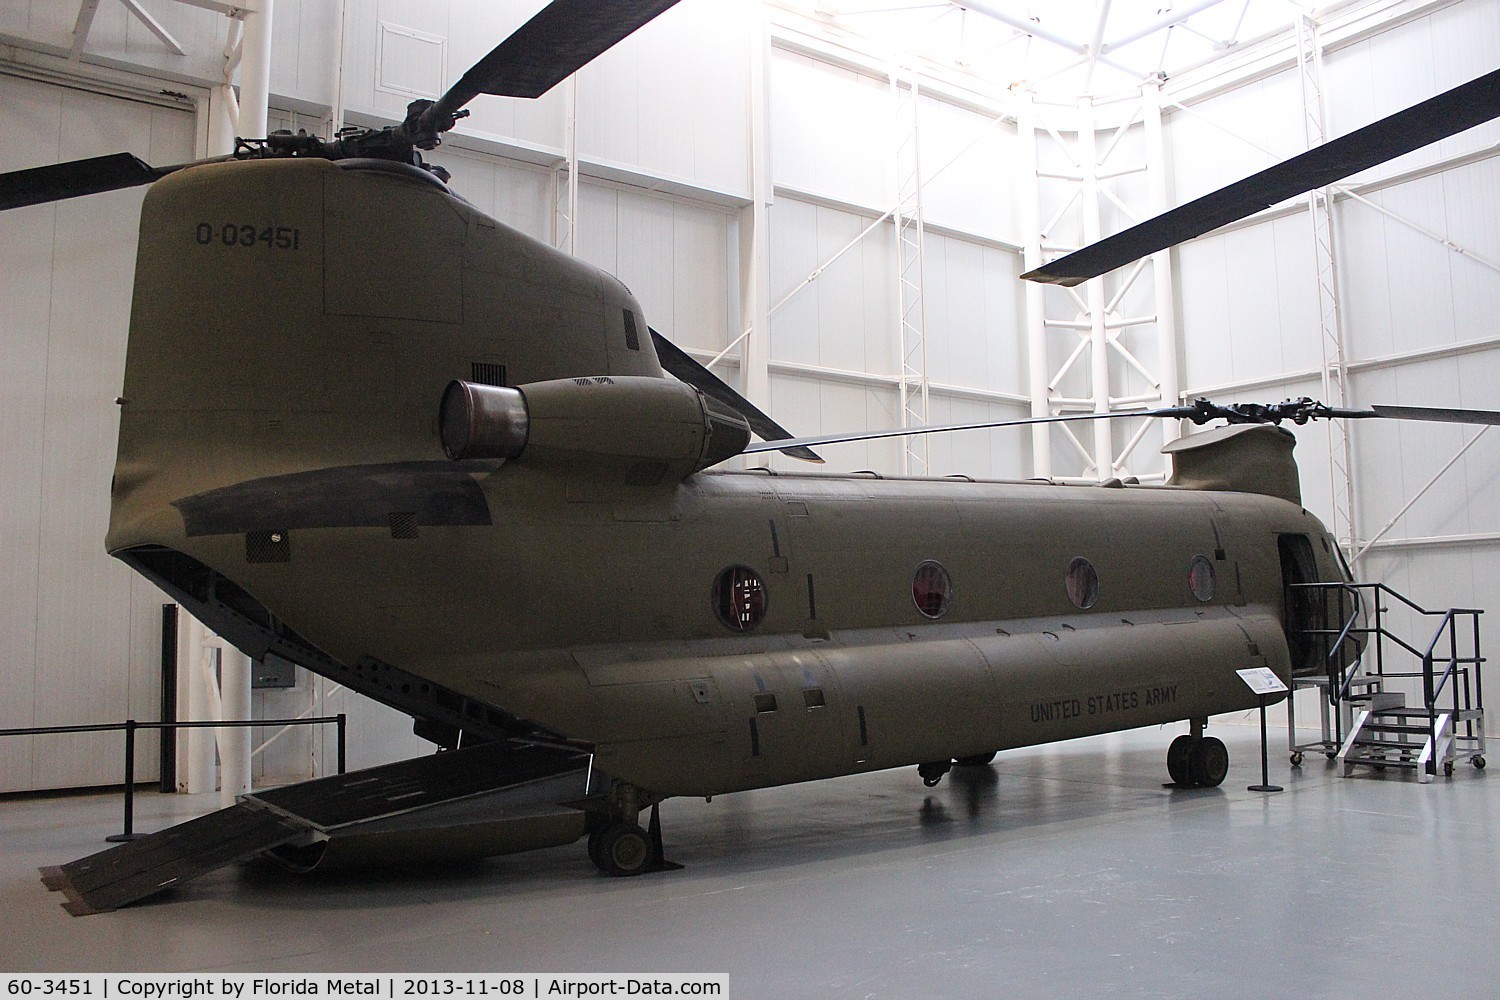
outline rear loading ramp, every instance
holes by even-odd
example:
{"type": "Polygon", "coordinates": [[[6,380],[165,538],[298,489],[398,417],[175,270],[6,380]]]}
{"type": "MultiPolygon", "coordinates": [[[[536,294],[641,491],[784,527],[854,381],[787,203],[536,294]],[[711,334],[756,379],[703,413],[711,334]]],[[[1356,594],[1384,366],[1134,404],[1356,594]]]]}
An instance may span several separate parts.
{"type": "Polygon", "coordinates": [[[44,885],[67,896],[64,908],[75,916],[110,911],[176,886],[214,870],[277,849],[287,853],[279,860],[306,871],[319,862],[328,844],[346,840],[363,845],[376,860],[396,850],[409,861],[433,855],[432,846],[451,834],[464,854],[480,856],[568,842],[584,832],[583,814],[568,805],[586,797],[591,758],[589,753],[566,747],[497,742],[324,778],[242,797],[235,805],[64,865],[41,869],[44,885]]]}

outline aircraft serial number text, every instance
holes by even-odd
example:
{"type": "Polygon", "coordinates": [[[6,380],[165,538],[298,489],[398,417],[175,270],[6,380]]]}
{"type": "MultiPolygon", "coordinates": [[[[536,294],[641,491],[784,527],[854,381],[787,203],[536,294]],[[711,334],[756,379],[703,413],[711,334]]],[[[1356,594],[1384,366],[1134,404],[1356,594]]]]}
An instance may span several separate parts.
{"type": "Polygon", "coordinates": [[[7,985],[8,994],[14,996],[47,996],[51,995],[62,996],[93,996],[92,984],[87,979],[11,979],[7,985]]]}
{"type": "Polygon", "coordinates": [[[252,248],[259,247],[294,251],[300,249],[300,229],[296,227],[278,226],[259,226],[252,224],[226,222],[218,225],[208,222],[199,222],[194,231],[196,242],[203,246],[218,244],[223,246],[252,248]]]}

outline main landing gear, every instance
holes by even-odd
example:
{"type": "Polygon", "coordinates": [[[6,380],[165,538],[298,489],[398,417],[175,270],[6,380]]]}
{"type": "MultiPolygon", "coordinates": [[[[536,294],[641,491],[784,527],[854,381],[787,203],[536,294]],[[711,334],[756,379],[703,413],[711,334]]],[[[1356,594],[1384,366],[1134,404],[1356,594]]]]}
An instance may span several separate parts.
{"type": "Polygon", "coordinates": [[[937,786],[945,775],[955,766],[972,768],[985,766],[991,763],[997,755],[998,751],[991,751],[986,753],[925,763],[918,765],[918,772],[925,786],[931,788],[937,786]]]}
{"type": "Polygon", "coordinates": [[[1180,735],[1171,743],[1167,753],[1167,767],[1174,786],[1185,788],[1206,788],[1219,786],[1228,774],[1229,758],[1227,749],[1220,739],[1202,736],[1203,723],[1194,719],[1191,734],[1180,735]]]}
{"type": "Polygon", "coordinates": [[[667,870],[678,870],[683,866],[665,861],[658,802],[651,806],[649,829],[639,827],[639,789],[621,782],[612,790],[606,821],[588,834],[587,849],[590,860],[605,874],[621,877],[667,870]]]}

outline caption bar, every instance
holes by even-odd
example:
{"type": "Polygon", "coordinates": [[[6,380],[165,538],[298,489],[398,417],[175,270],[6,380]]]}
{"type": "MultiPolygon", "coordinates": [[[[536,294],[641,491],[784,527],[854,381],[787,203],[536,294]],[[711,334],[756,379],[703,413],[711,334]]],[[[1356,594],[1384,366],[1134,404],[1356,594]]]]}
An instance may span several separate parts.
{"type": "Polygon", "coordinates": [[[386,974],[95,974],[0,974],[0,1000],[15,998],[86,998],[90,1000],[266,1000],[272,998],[380,997],[389,1000],[420,1000],[424,998],[533,998],[568,998],[662,996],[728,998],[728,974],[525,973],[396,975],[386,974]]]}

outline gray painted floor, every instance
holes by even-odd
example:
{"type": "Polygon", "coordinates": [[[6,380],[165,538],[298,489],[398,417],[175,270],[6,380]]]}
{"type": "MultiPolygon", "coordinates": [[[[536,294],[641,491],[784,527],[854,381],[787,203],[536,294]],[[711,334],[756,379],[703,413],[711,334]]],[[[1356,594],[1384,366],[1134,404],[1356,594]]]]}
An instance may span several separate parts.
{"type": "MultiPolygon", "coordinates": [[[[1425,787],[1397,773],[1343,780],[1320,756],[1290,770],[1285,752],[1273,752],[1271,776],[1287,791],[1271,797],[1245,790],[1259,779],[1258,732],[1253,726],[1216,726],[1232,753],[1231,775],[1220,790],[1167,790],[1163,756],[1174,730],[1154,729],[1002,754],[991,767],[953,774],[929,791],[910,769],[698,801],[671,801],[662,809],[669,854],[685,871],[624,880],[597,875],[580,844],[435,872],[307,878],[254,867],[216,872],[157,901],[98,916],[70,918],[38,881],[37,868],[93,853],[120,824],[119,795],[0,802],[0,910],[5,914],[0,969],[16,971],[728,971],[732,998],[1143,997],[1324,997],[1500,995],[1500,954],[1489,933],[1500,914],[1500,778],[1466,767],[1425,787]]],[[[216,804],[216,798],[148,795],[139,798],[137,828],[146,831],[216,804]]]]}

